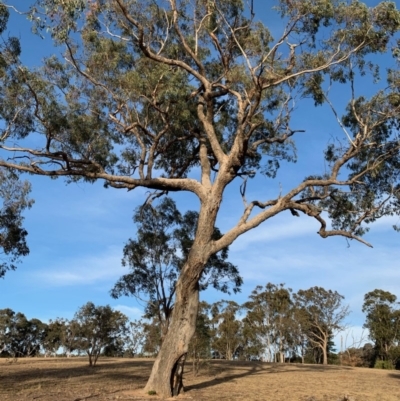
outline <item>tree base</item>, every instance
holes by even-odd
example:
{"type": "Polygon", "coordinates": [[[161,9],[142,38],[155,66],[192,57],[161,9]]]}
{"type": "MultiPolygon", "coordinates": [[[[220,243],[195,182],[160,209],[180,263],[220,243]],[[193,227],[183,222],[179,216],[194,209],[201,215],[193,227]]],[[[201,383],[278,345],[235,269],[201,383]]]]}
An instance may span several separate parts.
{"type": "Polygon", "coordinates": [[[183,384],[183,380],[184,366],[186,359],[187,354],[184,354],[179,358],[174,367],[172,372],[171,379],[171,384],[172,396],[176,396],[180,394],[180,392],[184,392],[183,384]]]}

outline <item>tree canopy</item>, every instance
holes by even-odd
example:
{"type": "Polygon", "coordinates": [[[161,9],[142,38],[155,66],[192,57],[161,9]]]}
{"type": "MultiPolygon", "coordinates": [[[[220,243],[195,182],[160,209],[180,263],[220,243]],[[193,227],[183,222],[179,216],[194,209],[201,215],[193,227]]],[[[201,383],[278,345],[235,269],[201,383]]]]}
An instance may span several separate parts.
{"type": "Polygon", "coordinates": [[[85,352],[89,356],[89,366],[95,366],[100,354],[106,347],[113,348],[123,347],[124,343],[124,339],[128,330],[127,324],[128,320],[126,316],[120,312],[112,309],[109,305],[103,306],[95,306],[92,302],[88,302],[77,311],[74,317],[74,321],[78,326],[77,335],[78,339],[76,348],[85,352]]]}
{"type": "Polygon", "coordinates": [[[1,201],[0,208],[0,254],[2,255],[0,261],[0,277],[3,277],[7,270],[14,270],[21,256],[25,256],[29,253],[29,249],[27,245],[26,238],[28,233],[22,224],[24,219],[22,213],[26,209],[32,206],[33,200],[29,198],[30,186],[29,182],[19,180],[17,175],[12,172],[4,169],[0,169],[0,197],[1,201]]]}
{"type": "Polygon", "coordinates": [[[400,340],[400,336],[399,332],[400,326],[400,312],[396,296],[388,291],[376,289],[365,294],[362,310],[366,315],[366,321],[364,325],[369,331],[369,338],[375,342],[375,351],[376,357],[385,361],[394,361],[394,366],[399,358],[400,352],[399,346],[400,340]]]}
{"type": "MultiPolygon", "coordinates": [[[[180,1],[172,0],[163,6],[151,1],[117,0],[111,2],[75,0],[50,2],[36,1],[28,14],[37,30],[48,29],[57,46],[64,46],[63,58],[51,57],[46,59],[42,68],[30,70],[19,62],[20,47],[15,37],[3,42],[1,116],[5,124],[2,149],[23,155],[2,161],[1,165],[36,174],[92,180],[103,179],[108,186],[131,189],[142,186],[160,191],[190,191],[205,201],[208,189],[218,184],[224,188],[237,177],[251,177],[259,172],[273,178],[282,161],[295,161],[294,139],[299,130],[291,128],[290,119],[296,97],[312,96],[316,104],[330,103],[327,85],[348,84],[353,88],[352,97],[340,124],[344,132],[343,142],[328,145],[325,155],[330,168],[323,174],[317,172],[278,198],[247,203],[239,224],[217,242],[219,248],[278,212],[288,210],[304,213],[320,221],[320,236],[341,235],[357,239],[365,230],[362,225],[391,212],[398,211],[397,192],[398,170],[397,115],[400,108],[397,70],[391,68],[385,76],[367,56],[392,50],[396,60],[397,48],[390,40],[400,26],[399,16],[394,3],[384,1],[371,9],[361,2],[344,3],[337,1],[281,1],[276,8],[286,23],[281,38],[274,40],[267,26],[248,17],[241,1],[180,1]],[[367,74],[387,81],[387,85],[369,98],[357,95],[354,85],[359,76],[367,74]],[[13,138],[21,140],[34,131],[44,138],[32,147],[6,145],[13,138]],[[201,180],[191,178],[191,171],[201,166],[201,180]],[[332,223],[332,230],[328,229],[322,211],[327,211],[332,223]],[[251,213],[261,208],[256,217],[251,213]]],[[[6,30],[7,8],[2,7],[2,30],[6,30]]]]}
{"type": "Polygon", "coordinates": [[[344,324],[343,320],[349,315],[349,307],[342,304],[344,297],[336,291],[329,290],[316,286],[306,290],[299,290],[294,296],[295,301],[297,306],[300,311],[301,323],[304,328],[308,338],[321,352],[323,356],[323,364],[328,364],[328,347],[332,337],[336,332],[344,330],[344,324]]]}
{"type": "Polygon", "coordinates": [[[291,289],[286,289],[283,284],[278,286],[268,282],[265,287],[257,286],[252,292],[250,296],[250,300],[243,305],[247,310],[247,314],[244,320],[246,325],[248,325],[254,337],[260,341],[267,354],[266,360],[270,362],[274,361],[271,344],[278,344],[276,354],[279,354],[280,362],[284,362],[286,352],[291,341],[290,337],[294,334],[293,316],[291,289]]]}
{"type": "Polygon", "coordinates": [[[28,320],[24,314],[20,312],[16,313],[12,310],[8,308],[0,310],[0,354],[6,355],[14,358],[23,357],[31,357],[39,354],[40,352],[41,346],[47,334],[47,325],[39,320],[35,318],[28,320]]]}
{"type": "MultiPolygon", "coordinates": [[[[69,180],[104,181],[105,186],[130,190],[143,186],[151,191],[147,200],[177,191],[187,191],[198,198],[199,210],[194,240],[178,278],[170,334],[166,336],[146,388],[166,397],[180,387],[175,381],[181,381],[179,360],[185,356],[196,325],[199,282],[210,258],[228,246],[241,235],[280,213],[303,214],[318,221],[320,237],[341,236],[370,245],[362,236],[375,219],[399,212],[399,141],[398,137],[400,105],[397,34],[400,27],[400,14],[393,2],[382,2],[371,8],[359,1],[344,2],[337,0],[279,0],[274,10],[281,19],[281,32],[273,33],[242,0],[169,0],[164,2],[129,0],[38,0],[31,2],[27,15],[38,34],[51,36],[61,53],[47,58],[38,69],[29,68],[20,62],[20,42],[10,34],[1,44],[0,70],[1,166],[15,171],[51,177],[65,177],[69,180]],[[325,165],[272,194],[268,190],[281,165],[309,156],[296,153],[296,142],[309,149],[312,140],[303,134],[307,127],[294,125],[293,117],[297,104],[310,97],[317,106],[324,105],[331,109],[342,133],[328,142],[324,153],[325,165]],[[225,190],[235,181],[242,183],[238,195],[243,199],[243,208],[230,228],[219,238],[213,237],[225,190]],[[255,175],[265,175],[265,193],[248,201],[246,189],[255,175]],[[347,105],[335,105],[332,91],[347,87],[350,95],[347,105]],[[378,68],[390,58],[390,68],[378,68]]],[[[0,31],[5,34],[9,5],[0,5],[0,31]]]]}

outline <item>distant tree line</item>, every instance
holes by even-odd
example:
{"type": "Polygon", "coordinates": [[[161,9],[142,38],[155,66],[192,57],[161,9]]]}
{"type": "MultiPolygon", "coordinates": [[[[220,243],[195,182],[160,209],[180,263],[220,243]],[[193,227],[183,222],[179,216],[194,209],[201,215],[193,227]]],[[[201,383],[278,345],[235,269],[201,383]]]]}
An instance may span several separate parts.
{"type": "MultiPolygon", "coordinates": [[[[348,307],[342,304],[343,297],[335,291],[327,290],[321,287],[314,287],[294,293],[282,284],[278,285],[268,283],[265,287],[257,286],[248,299],[242,306],[233,301],[222,300],[211,305],[205,302],[201,303],[195,334],[189,348],[189,355],[193,361],[199,361],[203,358],[214,358],[248,360],[260,360],[268,362],[280,362],[327,363],[338,357],[333,351],[333,335],[344,328],[343,321],[349,312],[348,307]]],[[[158,320],[154,319],[153,324],[145,327],[144,351],[156,355],[162,341],[161,330],[158,326],[158,320]]]]}
{"type": "Polygon", "coordinates": [[[129,329],[128,318],[120,312],[114,310],[109,306],[96,306],[90,301],[77,311],[73,319],[69,320],[62,318],[58,318],[45,323],[36,318],[28,320],[24,314],[15,312],[10,309],[0,309],[0,356],[12,358],[56,355],[61,349],[63,354],[69,357],[73,354],[87,354],[89,359],[89,365],[94,367],[100,354],[115,356],[122,356],[124,351],[129,345],[129,329]]]}
{"type": "MultiPolygon", "coordinates": [[[[366,294],[362,310],[367,315],[364,327],[368,330],[371,343],[361,344],[362,340],[340,352],[335,352],[333,340],[334,335],[345,329],[344,320],[349,313],[349,307],[343,304],[344,297],[337,292],[316,286],[306,290],[300,290],[295,293],[284,285],[268,283],[265,287],[257,286],[250,295],[248,301],[241,305],[231,300],[223,300],[210,304],[201,301],[195,334],[190,344],[188,355],[192,360],[194,373],[198,372],[201,361],[212,358],[272,362],[289,362],[324,364],[332,363],[353,366],[391,369],[400,367],[400,310],[396,296],[389,292],[377,289],[366,294]]],[[[11,358],[60,355],[70,356],[86,354],[89,359],[89,365],[94,367],[100,355],[116,357],[156,356],[160,348],[167,329],[159,313],[150,314],[148,308],[143,319],[131,321],[122,313],[108,306],[97,306],[89,302],[77,310],[72,320],[60,318],[45,323],[35,318],[28,320],[24,314],[7,309],[0,310],[0,356],[11,358]]]]}

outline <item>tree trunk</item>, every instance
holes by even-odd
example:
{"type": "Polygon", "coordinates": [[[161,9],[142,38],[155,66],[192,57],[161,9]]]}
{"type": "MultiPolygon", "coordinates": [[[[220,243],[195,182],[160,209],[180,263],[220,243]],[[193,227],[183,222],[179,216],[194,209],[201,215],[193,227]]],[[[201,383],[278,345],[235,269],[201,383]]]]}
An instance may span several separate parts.
{"type": "Polygon", "coordinates": [[[195,272],[199,270],[194,265],[190,272],[190,278],[187,274],[182,276],[177,283],[176,298],[170,327],[166,335],[152,369],[150,377],[144,389],[145,392],[154,391],[160,396],[167,397],[178,395],[183,387],[182,381],[183,367],[186,357],[190,340],[194,334],[199,303],[198,274],[195,272]]]}
{"type": "Polygon", "coordinates": [[[323,358],[323,365],[327,365],[328,364],[327,349],[327,340],[326,342],[325,340],[322,348],[323,358]]]}
{"type": "Polygon", "coordinates": [[[231,360],[233,359],[232,356],[231,348],[229,344],[227,344],[226,349],[226,351],[225,356],[226,360],[231,360]]]}
{"type": "Polygon", "coordinates": [[[280,338],[279,349],[279,353],[280,363],[284,363],[285,362],[285,358],[283,349],[282,336],[280,338]]]}
{"type": "Polygon", "coordinates": [[[93,365],[92,359],[92,355],[88,352],[87,352],[89,360],[89,366],[92,367],[93,365]]]}
{"type": "Polygon", "coordinates": [[[153,366],[149,379],[145,387],[144,392],[155,391],[157,395],[167,398],[178,394],[183,388],[182,380],[183,368],[190,341],[195,332],[199,303],[199,281],[209,257],[218,250],[212,248],[212,239],[216,217],[222,200],[222,191],[225,186],[219,185],[216,190],[211,193],[208,201],[203,201],[199,215],[195,238],[189,253],[188,258],[181,271],[180,276],[176,285],[175,300],[169,328],[153,366]]]}
{"type": "Polygon", "coordinates": [[[93,365],[94,367],[97,363],[98,359],[100,355],[101,349],[97,350],[99,351],[96,351],[93,357],[93,365]]]}

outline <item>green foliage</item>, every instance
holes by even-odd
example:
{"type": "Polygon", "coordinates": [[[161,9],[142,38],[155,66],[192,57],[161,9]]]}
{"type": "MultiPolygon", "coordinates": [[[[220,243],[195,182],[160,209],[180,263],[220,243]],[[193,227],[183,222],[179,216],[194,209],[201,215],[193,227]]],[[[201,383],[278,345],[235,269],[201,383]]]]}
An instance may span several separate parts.
{"type": "Polygon", "coordinates": [[[101,353],[103,355],[106,357],[114,357],[112,358],[119,357],[123,357],[125,353],[126,349],[125,348],[125,343],[122,338],[120,341],[116,341],[113,343],[105,346],[101,353]]]}
{"type": "Polygon", "coordinates": [[[232,360],[242,344],[242,338],[241,334],[242,324],[237,318],[240,307],[236,302],[231,301],[222,300],[213,304],[210,311],[211,317],[212,348],[219,358],[223,358],[228,360],[232,360]]]}
{"type": "Polygon", "coordinates": [[[271,347],[277,348],[280,355],[280,361],[284,361],[286,353],[293,344],[294,338],[295,325],[293,319],[293,304],[291,296],[292,289],[286,289],[282,283],[278,286],[268,282],[265,287],[257,286],[250,296],[250,300],[243,305],[247,310],[246,316],[243,320],[244,325],[243,332],[246,336],[246,342],[245,349],[249,356],[254,356],[261,357],[265,350],[268,354],[267,361],[272,362],[272,353],[271,347]]]}
{"type": "Polygon", "coordinates": [[[333,365],[340,365],[340,359],[338,354],[330,352],[328,355],[328,364],[333,365]]]}
{"type": "Polygon", "coordinates": [[[209,315],[210,310],[211,306],[204,301],[200,303],[198,315],[196,323],[196,329],[194,334],[189,345],[188,354],[192,360],[192,363],[194,375],[198,375],[200,366],[202,360],[210,359],[211,355],[211,343],[212,339],[211,322],[209,315]]]}
{"type": "Polygon", "coordinates": [[[147,356],[151,356],[155,357],[159,352],[162,341],[162,335],[160,322],[155,318],[143,324],[143,330],[144,340],[142,349],[143,353],[147,356]]]}
{"type": "Polygon", "coordinates": [[[47,325],[36,318],[29,320],[20,312],[16,313],[9,308],[0,310],[0,338],[1,354],[5,356],[10,356],[14,358],[35,356],[40,353],[41,346],[47,334],[47,325]]]}
{"type": "Polygon", "coordinates": [[[375,342],[375,347],[378,358],[386,361],[391,360],[394,365],[400,357],[396,352],[400,339],[398,331],[400,326],[400,311],[397,306],[397,297],[393,294],[387,291],[376,289],[365,294],[362,310],[366,315],[366,321],[364,325],[369,331],[369,338],[375,342]]]}
{"type": "Polygon", "coordinates": [[[129,328],[126,340],[125,349],[125,355],[128,355],[132,357],[142,352],[143,350],[146,339],[146,333],[144,324],[142,320],[136,320],[129,322],[129,328]]]}
{"type": "Polygon", "coordinates": [[[63,345],[63,331],[64,327],[62,323],[63,322],[58,319],[54,320],[50,320],[47,326],[47,330],[46,335],[43,341],[42,345],[45,355],[50,354],[55,355],[60,347],[63,345]]]}
{"type": "MultiPolygon", "coordinates": [[[[367,229],[362,225],[399,210],[396,192],[400,163],[395,133],[398,126],[398,87],[392,67],[385,78],[375,57],[395,47],[395,37],[400,27],[400,15],[393,2],[383,2],[371,8],[359,1],[347,3],[336,0],[302,1],[279,1],[276,7],[286,25],[280,38],[274,41],[268,28],[247,13],[245,2],[220,0],[158,4],[151,1],[59,1],[37,0],[26,14],[39,32],[49,31],[56,46],[62,44],[66,50],[63,57],[50,56],[39,69],[31,70],[21,64],[19,41],[12,37],[2,44],[0,114],[5,124],[3,141],[24,138],[34,132],[43,141],[34,152],[19,148],[29,156],[30,163],[15,158],[14,163],[3,160],[1,165],[51,177],[66,176],[70,180],[105,180],[105,185],[132,189],[140,185],[157,191],[180,190],[193,192],[200,198],[198,187],[178,180],[188,178],[199,165],[209,180],[211,172],[227,174],[222,190],[236,178],[253,177],[259,172],[273,179],[282,163],[296,161],[294,134],[300,131],[291,129],[292,99],[312,97],[316,105],[327,104],[330,85],[354,84],[355,80],[370,73],[373,80],[387,78],[389,84],[368,99],[353,93],[343,120],[334,112],[345,131],[345,140],[330,146],[326,153],[330,171],[326,176],[315,175],[315,181],[307,180],[282,203],[280,211],[298,209],[321,222],[321,210],[327,210],[332,221],[333,231],[321,225],[320,236],[339,235],[358,239],[367,229]],[[222,154],[228,157],[230,166],[221,170],[222,154]],[[345,171],[349,179],[338,180],[340,170],[345,171]],[[385,146],[369,146],[373,142],[385,146]]],[[[0,16],[0,31],[4,31],[8,18],[8,9],[2,5],[0,16]]]]}
{"type": "MultiPolygon", "coordinates": [[[[100,167],[110,172],[117,170],[124,175],[145,167],[163,169],[168,177],[184,177],[199,164],[199,144],[204,127],[197,114],[193,93],[199,95],[200,75],[215,83],[214,109],[219,113],[213,123],[218,137],[228,153],[239,125],[235,115],[237,106],[234,90],[242,94],[254,92],[254,77],[242,67],[241,59],[245,58],[255,66],[254,73],[268,85],[260,90],[257,111],[252,117],[257,126],[248,144],[240,173],[259,168],[262,159],[266,159],[265,167],[260,169],[272,177],[281,160],[293,160],[290,140],[272,141],[289,122],[290,114],[281,114],[288,88],[279,88],[275,81],[292,75],[290,86],[299,88],[302,95],[312,96],[318,105],[324,102],[325,70],[335,81],[346,82],[351,78],[348,61],[350,53],[361,72],[366,67],[363,58],[367,53],[386,52],[390,38],[399,28],[399,14],[392,3],[384,2],[370,9],[360,2],[344,3],[337,1],[281,1],[277,8],[287,21],[294,44],[298,39],[302,44],[302,50],[280,60],[272,51],[273,39],[267,27],[246,17],[242,1],[197,1],[193,14],[188,1],[181,3],[175,30],[168,29],[174,11],[148,1],[138,3],[132,0],[123,3],[95,1],[55,1],[39,0],[28,13],[36,29],[49,31],[57,44],[67,43],[68,64],[50,57],[42,71],[18,74],[16,70],[13,85],[21,100],[30,93],[36,93],[38,104],[28,100],[27,107],[38,108],[36,115],[21,121],[20,128],[33,129],[33,118],[39,126],[45,121],[46,138],[54,147],[54,153],[62,151],[69,157],[77,156],[84,164],[70,164],[69,168],[86,171],[100,167]],[[143,151],[150,152],[152,134],[161,133],[149,163],[142,159],[143,151]],[[120,154],[112,153],[113,144],[123,145],[120,154]],[[275,111],[279,115],[282,126],[274,125],[275,111]],[[149,47],[145,50],[139,40],[140,34],[149,47]],[[300,39],[307,34],[314,40],[310,43],[300,39]],[[60,88],[65,96],[62,102],[56,93],[60,88]],[[219,94],[218,84],[228,88],[219,94]],[[318,33],[324,38],[316,46],[318,33]],[[65,131],[59,134],[54,142],[53,137],[56,131],[65,131]],[[150,53],[159,55],[162,59],[150,57],[150,53]],[[130,11],[136,17],[129,20],[130,11]],[[181,60],[180,64],[170,60],[181,60]]],[[[3,7],[0,26],[4,31],[8,16],[7,8],[3,7]]],[[[211,150],[210,157],[215,158],[211,150]]]]}
{"type": "Polygon", "coordinates": [[[0,33],[1,35],[4,31],[6,29],[9,17],[9,12],[7,8],[4,4],[0,4],[0,33]]]}
{"type": "Polygon", "coordinates": [[[394,365],[393,365],[392,361],[386,360],[377,360],[374,365],[374,368],[377,369],[393,370],[394,369],[394,365]]]}
{"type": "Polygon", "coordinates": [[[300,324],[312,346],[311,351],[314,359],[326,364],[328,363],[328,354],[332,351],[333,343],[332,338],[335,332],[343,330],[343,321],[349,313],[348,306],[341,305],[344,297],[336,291],[326,290],[324,288],[315,286],[307,290],[299,290],[294,296],[300,324]]]}
{"type": "Polygon", "coordinates": [[[28,255],[29,251],[26,241],[27,231],[22,227],[23,219],[22,212],[26,209],[30,208],[33,202],[28,196],[30,191],[30,185],[27,181],[21,182],[16,174],[0,168],[0,198],[2,203],[0,207],[0,247],[2,250],[2,259],[0,262],[0,277],[4,276],[5,272],[10,269],[15,269],[20,257],[28,255]]]}
{"type": "Polygon", "coordinates": [[[64,354],[68,357],[72,356],[72,352],[79,350],[80,340],[80,325],[75,319],[69,320],[62,318],[57,318],[54,322],[56,332],[58,332],[60,337],[60,343],[64,350],[64,354]]]}
{"type": "Polygon", "coordinates": [[[77,311],[73,319],[79,327],[77,335],[77,349],[86,352],[89,358],[89,366],[95,366],[99,356],[102,351],[107,347],[107,352],[112,353],[117,350],[121,350],[127,330],[127,317],[119,311],[112,310],[110,306],[95,306],[93,303],[89,302],[77,311]]]}

